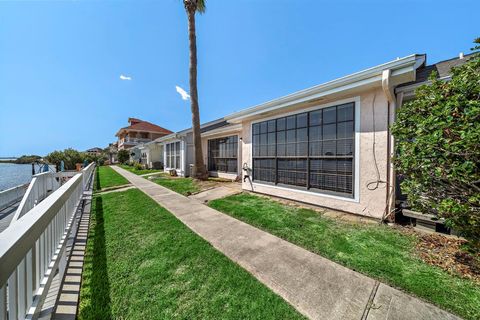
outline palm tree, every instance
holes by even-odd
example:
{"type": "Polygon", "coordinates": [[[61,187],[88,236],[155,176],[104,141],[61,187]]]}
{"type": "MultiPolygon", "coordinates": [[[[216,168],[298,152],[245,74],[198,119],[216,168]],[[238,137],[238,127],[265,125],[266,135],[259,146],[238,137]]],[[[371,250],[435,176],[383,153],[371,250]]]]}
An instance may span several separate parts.
{"type": "Polygon", "coordinates": [[[183,0],[188,19],[189,43],[190,58],[189,75],[190,97],[191,102],[192,122],[193,138],[195,153],[195,178],[203,180],[207,179],[207,173],[203,158],[200,128],[200,119],[198,101],[197,78],[197,54],[196,37],[195,16],[196,12],[202,13],[205,12],[205,0],[183,0]]]}

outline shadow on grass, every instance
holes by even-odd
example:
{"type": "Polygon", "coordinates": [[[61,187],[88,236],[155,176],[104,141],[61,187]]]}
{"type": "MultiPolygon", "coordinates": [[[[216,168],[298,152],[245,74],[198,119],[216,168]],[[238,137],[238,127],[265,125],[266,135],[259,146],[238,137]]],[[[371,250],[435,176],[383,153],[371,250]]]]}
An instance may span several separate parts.
{"type": "Polygon", "coordinates": [[[99,168],[97,168],[96,171],[95,184],[95,188],[93,189],[98,190],[100,190],[101,189],[100,180],[99,168]]]}
{"type": "Polygon", "coordinates": [[[86,300],[81,302],[82,306],[78,315],[78,319],[112,319],[111,307],[110,288],[108,277],[106,249],[103,210],[103,200],[101,196],[95,197],[94,215],[93,217],[95,220],[89,233],[89,240],[87,256],[85,260],[84,279],[82,286],[82,294],[81,298],[86,300]]]}

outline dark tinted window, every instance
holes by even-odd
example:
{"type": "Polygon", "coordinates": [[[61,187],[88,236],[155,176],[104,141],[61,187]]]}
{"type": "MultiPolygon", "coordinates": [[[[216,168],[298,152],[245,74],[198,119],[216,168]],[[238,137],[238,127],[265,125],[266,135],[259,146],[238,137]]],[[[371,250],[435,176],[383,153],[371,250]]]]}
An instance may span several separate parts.
{"type": "Polygon", "coordinates": [[[253,179],[257,181],[263,181],[276,184],[289,185],[305,188],[349,195],[353,195],[354,116],[354,102],[299,114],[258,123],[253,125],[253,179]]]}
{"type": "MultiPolygon", "coordinates": [[[[237,164],[238,136],[230,136],[223,138],[208,140],[208,167],[209,171],[213,171],[233,173],[237,173],[237,164]]],[[[261,142],[261,136],[257,135],[253,135],[254,149],[254,156],[259,156],[262,152],[261,146],[259,146],[259,142],[261,142]]]]}

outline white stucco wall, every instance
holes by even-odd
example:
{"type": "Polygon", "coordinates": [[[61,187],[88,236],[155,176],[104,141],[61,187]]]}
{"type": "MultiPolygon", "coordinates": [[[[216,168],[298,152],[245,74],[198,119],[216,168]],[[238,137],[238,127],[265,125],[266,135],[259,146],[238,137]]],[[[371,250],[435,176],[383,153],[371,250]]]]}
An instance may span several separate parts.
{"type": "MultiPolygon", "coordinates": [[[[373,144],[375,140],[375,153],[381,180],[385,181],[387,172],[387,123],[388,113],[387,100],[382,90],[378,89],[348,97],[342,97],[342,99],[359,99],[360,103],[358,117],[354,121],[359,121],[358,140],[356,147],[358,151],[358,180],[356,193],[357,199],[345,198],[317,193],[308,191],[285,188],[247,181],[242,183],[243,189],[295,200],[375,218],[381,218],[385,210],[387,193],[386,185],[382,183],[374,190],[369,190],[366,185],[377,180],[373,150],[373,144]],[[372,103],[375,97],[375,113],[373,113],[372,103]],[[373,123],[373,114],[375,119],[373,123]]],[[[242,122],[242,133],[238,136],[243,138],[240,142],[242,153],[242,161],[247,163],[250,168],[252,167],[252,144],[251,127],[252,121],[257,121],[263,119],[259,117],[252,120],[242,122]]],[[[312,104],[295,106],[295,113],[299,113],[307,107],[311,110],[312,104]]],[[[281,116],[287,112],[270,113],[267,117],[281,116]]],[[[335,99],[318,104],[318,109],[326,104],[335,102],[335,99]]]]}

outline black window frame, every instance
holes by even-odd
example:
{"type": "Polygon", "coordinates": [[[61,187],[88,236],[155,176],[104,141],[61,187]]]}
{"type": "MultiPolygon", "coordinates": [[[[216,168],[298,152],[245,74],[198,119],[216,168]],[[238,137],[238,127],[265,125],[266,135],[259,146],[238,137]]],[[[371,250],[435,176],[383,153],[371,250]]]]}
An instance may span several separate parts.
{"type": "Polygon", "coordinates": [[[252,178],[254,182],[310,191],[318,193],[338,196],[346,198],[355,198],[355,155],[356,147],[355,126],[356,122],[355,115],[357,106],[357,102],[348,102],[301,112],[284,116],[252,123],[252,178]],[[274,153],[271,153],[271,143],[269,135],[272,121],[275,125],[274,136],[274,153]]]}
{"type": "Polygon", "coordinates": [[[217,138],[207,140],[208,167],[209,172],[216,172],[238,174],[238,135],[233,135],[217,138]]]}

